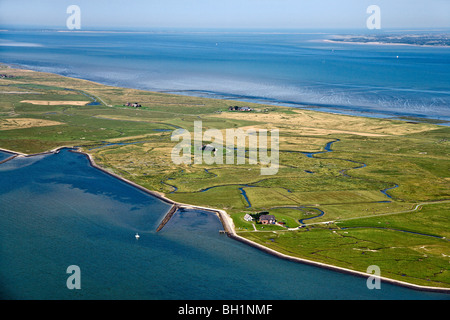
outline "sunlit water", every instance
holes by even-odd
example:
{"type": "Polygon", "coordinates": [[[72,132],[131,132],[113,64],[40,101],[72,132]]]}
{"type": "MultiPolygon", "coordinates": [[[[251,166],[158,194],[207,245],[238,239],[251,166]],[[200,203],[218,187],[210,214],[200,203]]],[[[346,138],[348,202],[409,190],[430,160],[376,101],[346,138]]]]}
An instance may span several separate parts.
{"type": "Polygon", "coordinates": [[[364,45],[322,42],[334,36],[330,31],[304,33],[256,32],[189,32],[185,31],[167,32],[134,32],[129,33],[0,31],[0,61],[24,66],[35,70],[52,72],[118,86],[226,99],[288,105],[300,107],[319,106],[321,110],[353,114],[390,117],[405,116],[440,119],[450,121],[450,48],[431,47],[364,45]]]}

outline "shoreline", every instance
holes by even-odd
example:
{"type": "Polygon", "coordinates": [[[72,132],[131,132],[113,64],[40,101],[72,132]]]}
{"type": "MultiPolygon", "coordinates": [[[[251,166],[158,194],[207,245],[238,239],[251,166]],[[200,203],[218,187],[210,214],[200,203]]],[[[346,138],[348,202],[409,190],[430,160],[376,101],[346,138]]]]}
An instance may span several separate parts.
{"type": "Polygon", "coordinates": [[[285,107],[303,110],[308,110],[316,112],[321,112],[329,114],[369,118],[392,120],[397,120],[407,122],[411,121],[421,123],[427,123],[445,126],[450,126],[450,119],[442,119],[442,116],[437,115],[433,116],[426,116],[418,114],[413,114],[405,112],[401,113],[396,111],[382,110],[372,110],[368,107],[361,108],[349,105],[340,105],[300,102],[253,96],[248,96],[239,94],[199,90],[167,90],[151,91],[144,89],[138,89],[145,91],[194,97],[222,100],[232,102],[252,103],[261,105],[277,107],[285,107]]]}
{"type": "MultiPolygon", "coordinates": [[[[356,108],[350,105],[339,105],[288,101],[275,98],[269,98],[254,96],[247,96],[238,94],[219,92],[211,92],[203,90],[180,90],[176,89],[168,90],[156,90],[130,87],[126,85],[124,88],[134,89],[148,92],[187,96],[227,101],[234,102],[238,101],[278,107],[279,106],[303,110],[311,110],[317,112],[358,117],[377,118],[391,120],[397,120],[406,122],[411,121],[415,121],[419,123],[428,123],[443,126],[450,126],[450,119],[441,119],[442,115],[437,115],[429,117],[419,114],[404,113],[381,110],[372,110],[369,108],[356,108]],[[205,93],[214,95],[211,97],[204,97],[205,93]]],[[[95,80],[91,80],[85,77],[79,78],[72,76],[66,76],[55,72],[41,71],[28,66],[6,63],[0,61],[0,66],[6,66],[9,68],[54,75],[72,79],[82,80],[110,87],[116,86],[106,82],[99,82],[95,80]]],[[[322,40],[316,40],[322,42],[356,44],[374,44],[372,43],[363,43],[336,41],[326,39],[322,40]]],[[[113,107],[104,102],[101,98],[95,96],[107,107],[113,107]]]]}
{"type": "Polygon", "coordinates": [[[398,43],[389,43],[376,41],[366,42],[350,41],[342,40],[344,41],[328,39],[325,39],[321,41],[327,43],[341,43],[346,44],[367,45],[371,45],[392,46],[407,46],[418,47],[439,48],[450,48],[450,46],[444,45],[422,45],[418,44],[398,43]]]}
{"type": "Polygon", "coordinates": [[[75,149],[68,152],[78,153],[86,156],[91,166],[138,189],[167,203],[172,204],[172,206],[164,216],[156,232],[160,231],[178,209],[187,209],[208,211],[216,214],[223,225],[224,230],[228,237],[279,258],[290,261],[327,269],[333,271],[352,275],[364,278],[370,277],[380,279],[380,281],[407,288],[420,291],[450,294],[450,288],[436,287],[418,285],[381,276],[376,277],[371,274],[310,260],[284,254],[275,250],[240,236],[236,233],[234,223],[232,219],[225,210],[206,207],[180,203],[167,198],[165,194],[150,190],[115,173],[109,171],[96,164],[94,159],[89,153],[81,151],[79,147],[61,146],[48,151],[34,154],[26,154],[1,148],[0,151],[11,153],[14,155],[4,160],[0,164],[18,157],[30,157],[39,155],[58,154],[62,148],[75,149]]]}

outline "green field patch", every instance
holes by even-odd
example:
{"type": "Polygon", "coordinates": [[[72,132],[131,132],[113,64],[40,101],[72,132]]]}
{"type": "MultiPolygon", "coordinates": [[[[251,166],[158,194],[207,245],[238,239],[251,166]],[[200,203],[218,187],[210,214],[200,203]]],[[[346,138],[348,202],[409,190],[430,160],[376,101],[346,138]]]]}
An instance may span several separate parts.
{"type": "Polygon", "coordinates": [[[309,204],[336,204],[355,203],[374,202],[387,200],[386,196],[382,194],[379,190],[351,190],[347,191],[326,191],[304,192],[299,192],[295,191],[291,193],[297,198],[299,202],[309,204]]]}
{"type": "Polygon", "coordinates": [[[420,284],[444,287],[450,284],[450,275],[448,269],[449,258],[441,255],[439,250],[444,250],[447,245],[443,240],[411,234],[379,229],[358,229],[340,230],[325,228],[309,228],[309,230],[304,229],[297,231],[271,233],[259,232],[242,232],[240,235],[286,254],[316,261],[327,263],[359,271],[366,272],[367,267],[374,264],[380,267],[382,276],[420,284]],[[432,247],[437,252],[427,251],[422,248],[432,247]]]}
{"type": "Polygon", "coordinates": [[[384,228],[394,230],[399,230],[440,237],[450,238],[450,231],[448,227],[450,224],[450,214],[441,214],[445,212],[450,212],[450,203],[436,203],[421,206],[416,210],[411,210],[411,212],[406,212],[389,215],[386,215],[356,219],[346,221],[338,222],[338,226],[342,228],[384,228]]]}
{"type": "Polygon", "coordinates": [[[230,166],[228,167],[216,167],[218,168],[210,167],[188,167],[183,172],[179,171],[176,173],[171,175],[171,183],[179,188],[178,192],[198,192],[210,188],[214,188],[222,186],[233,185],[241,187],[242,186],[256,182],[261,178],[260,169],[255,167],[251,168],[245,166],[239,167],[230,166]]]}
{"type": "Polygon", "coordinates": [[[298,199],[286,190],[278,187],[263,188],[261,187],[246,187],[245,191],[250,202],[253,208],[262,209],[267,209],[271,207],[277,206],[288,205],[299,205],[301,204],[298,199]]]}
{"type": "Polygon", "coordinates": [[[353,179],[334,172],[324,173],[308,174],[303,171],[284,176],[281,175],[284,171],[280,169],[280,173],[273,177],[263,180],[257,184],[257,186],[266,187],[279,187],[281,186],[290,190],[293,192],[311,192],[351,190],[381,190],[392,185],[383,182],[363,179],[353,179]]]}
{"type": "Polygon", "coordinates": [[[214,208],[218,208],[228,210],[243,210],[246,208],[247,204],[245,200],[239,190],[239,186],[224,186],[218,187],[202,192],[190,193],[174,193],[168,195],[171,199],[179,202],[186,203],[194,205],[206,206],[214,208]]]}
{"type": "Polygon", "coordinates": [[[370,216],[377,216],[386,214],[395,213],[411,210],[414,206],[412,203],[397,202],[393,201],[394,202],[382,202],[360,203],[334,204],[322,205],[321,209],[325,211],[326,215],[322,218],[317,219],[317,222],[334,220],[354,218],[370,216]]]}

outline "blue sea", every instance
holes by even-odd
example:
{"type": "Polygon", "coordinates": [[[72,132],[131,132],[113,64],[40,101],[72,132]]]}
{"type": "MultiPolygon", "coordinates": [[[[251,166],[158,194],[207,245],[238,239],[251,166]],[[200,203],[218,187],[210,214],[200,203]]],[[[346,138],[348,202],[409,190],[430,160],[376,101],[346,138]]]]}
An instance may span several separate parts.
{"type": "MultiPolygon", "coordinates": [[[[111,85],[208,97],[310,108],[331,112],[381,117],[418,117],[450,121],[450,47],[426,47],[390,45],[366,45],[323,42],[335,36],[336,31],[260,30],[163,30],[124,32],[74,32],[3,30],[0,34],[0,61],[31,69],[91,80],[111,85]]],[[[345,34],[353,34],[356,30],[347,30],[345,34]]]]}
{"type": "Polygon", "coordinates": [[[367,279],[281,259],[227,237],[219,232],[222,226],[217,216],[210,212],[192,210],[178,211],[159,233],[155,230],[171,206],[140,190],[91,166],[85,155],[62,149],[59,153],[35,156],[26,158],[18,157],[0,165],[0,299],[72,299],[231,300],[289,300],[400,299],[448,299],[450,295],[417,291],[381,282],[381,289],[369,290],[366,285],[367,279]],[[80,267],[80,289],[68,289],[66,282],[71,275],[66,269],[73,265],[80,267]],[[136,233],[140,235],[139,239],[134,238],[136,233]]]}

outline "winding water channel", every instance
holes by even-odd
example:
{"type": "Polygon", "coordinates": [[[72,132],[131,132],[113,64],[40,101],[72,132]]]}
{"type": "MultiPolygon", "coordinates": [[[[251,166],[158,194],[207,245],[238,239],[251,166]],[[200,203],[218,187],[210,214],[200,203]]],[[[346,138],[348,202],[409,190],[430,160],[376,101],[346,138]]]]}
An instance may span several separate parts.
{"type": "MultiPolygon", "coordinates": [[[[316,155],[326,153],[333,152],[332,145],[335,143],[340,141],[340,139],[336,139],[332,141],[330,141],[326,144],[323,151],[315,152],[299,152],[310,158],[315,158],[316,155]]],[[[360,162],[348,159],[338,158],[328,158],[331,159],[336,159],[358,164],[358,166],[347,169],[344,169],[340,171],[341,174],[351,179],[351,176],[346,173],[349,170],[359,169],[363,168],[367,166],[367,164],[360,162]]],[[[313,217],[304,218],[299,220],[299,223],[303,225],[305,220],[310,220],[324,216],[325,212],[317,208],[311,207],[307,209],[315,210],[319,211],[319,214],[313,217]]],[[[386,192],[388,191],[399,187],[397,183],[394,187],[390,187],[380,190],[382,193],[390,199],[393,197],[386,192]]],[[[387,203],[392,201],[387,200],[379,202],[385,202],[387,203]]],[[[306,208],[304,207],[298,207],[301,208],[306,208]]]]}
{"type": "MultiPolygon", "coordinates": [[[[303,227],[306,221],[312,220],[323,216],[325,212],[318,208],[312,207],[300,206],[298,207],[282,207],[302,211],[303,209],[307,209],[311,211],[316,211],[318,215],[297,220],[303,227]]],[[[313,152],[297,152],[303,154],[309,158],[315,158],[315,155],[333,152],[332,145],[335,143],[340,141],[340,138],[327,142],[323,151],[313,152]]],[[[245,184],[236,184],[240,186],[238,190],[245,200],[247,209],[253,207],[245,189],[246,188],[256,187],[255,185],[245,184]]],[[[364,163],[348,159],[338,158],[331,158],[351,162],[359,165],[348,169],[344,169],[339,172],[348,178],[352,177],[345,172],[352,169],[360,169],[368,166],[364,163]]],[[[103,144],[89,149],[89,150],[111,146],[144,143],[147,141],[137,141],[139,142],[121,143],[111,143],[103,142],[103,144]]],[[[392,198],[388,191],[399,187],[396,183],[393,187],[388,187],[379,191],[389,199],[384,201],[379,201],[379,203],[390,203],[392,198]]],[[[178,187],[168,183],[166,181],[173,180],[173,178],[169,178],[165,181],[160,182],[174,189],[168,193],[172,194],[178,191],[178,187]]],[[[440,238],[439,236],[401,230],[395,230],[419,235],[440,238]]],[[[214,188],[221,187],[227,185],[218,185],[206,188],[197,191],[200,192],[205,192],[214,188]]],[[[217,175],[204,168],[205,173],[218,177],[217,175]]],[[[376,227],[377,229],[394,230],[390,228],[376,227]]],[[[313,173],[315,172],[304,170],[308,173],[313,173]]],[[[162,129],[164,131],[171,129],[162,129]]],[[[292,192],[288,189],[285,189],[289,192],[292,192]]],[[[235,185],[234,183],[229,185],[235,185]]],[[[261,182],[258,181],[254,183],[261,182]]]]}
{"type": "MultiPolygon", "coordinates": [[[[239,186],[239,191],[247,204],[245,208],[251,208],[252,206],[251,202],[244,188],[255,187],[255,184],[261,181],[258,181],[251,184],[229,184],[217,185],[205,188],[196,192],[205,192],[214,188],[226,186],[239,186]]],[[[316,155],[333,152],[332,145],[335,143],[340,141],[340,139],[336,139],[326,143],[324,147],[323,151],[313,152],[289,151],[282,151],[285,152],[289,152],[300,153],[309,158],[316,158],[316,155]]],[[[352,178],[346,172],[349,170],[360,169],[368,166],[364,163],[348,159],[338,158],[329,158],[332,159],[337,159],[357,164],[359,165],[348,169],[343,169],[339,173],[349,178],[352,178]]],[[[103,144],[89,148],[88,150],[103,148],[111,146],[129,145],[134,144],[146,143],[148,141],[127,142],[109,143],[105,141],[103,144]]],[[[392,196],[387,191],[399,187],[397,183],[392,187],[390,187],[380,190],[388,199],[379,202],[387,203],[391,202],[392,196]]],[[[169,177],[166,181],[161,181],[161,184],[168,186],[173,189],[168,193],[171,194],[178,192],[178,187],[175,185],[167,182],[175,179],[169,177]]],[[[323,216],[325,212],[316,208],[310,208],[310,209],[319,211],[319,214],[313,217],[309,217],[298,221],[303,225],[305,220],[311,220],[323,216]]],[[[218,176],[205,168],[204,171],[209,174],[213,175],[216,177],[218,176]]],[[[304,171],[313,175],[314,172],[307,170],[304,171]]],[[[171,129],[153,129],[156,130],[161,130],[166,131],[171,129]]],[[[284,187],[288,192],[292,192],[292,191],[284,187]]]]}

